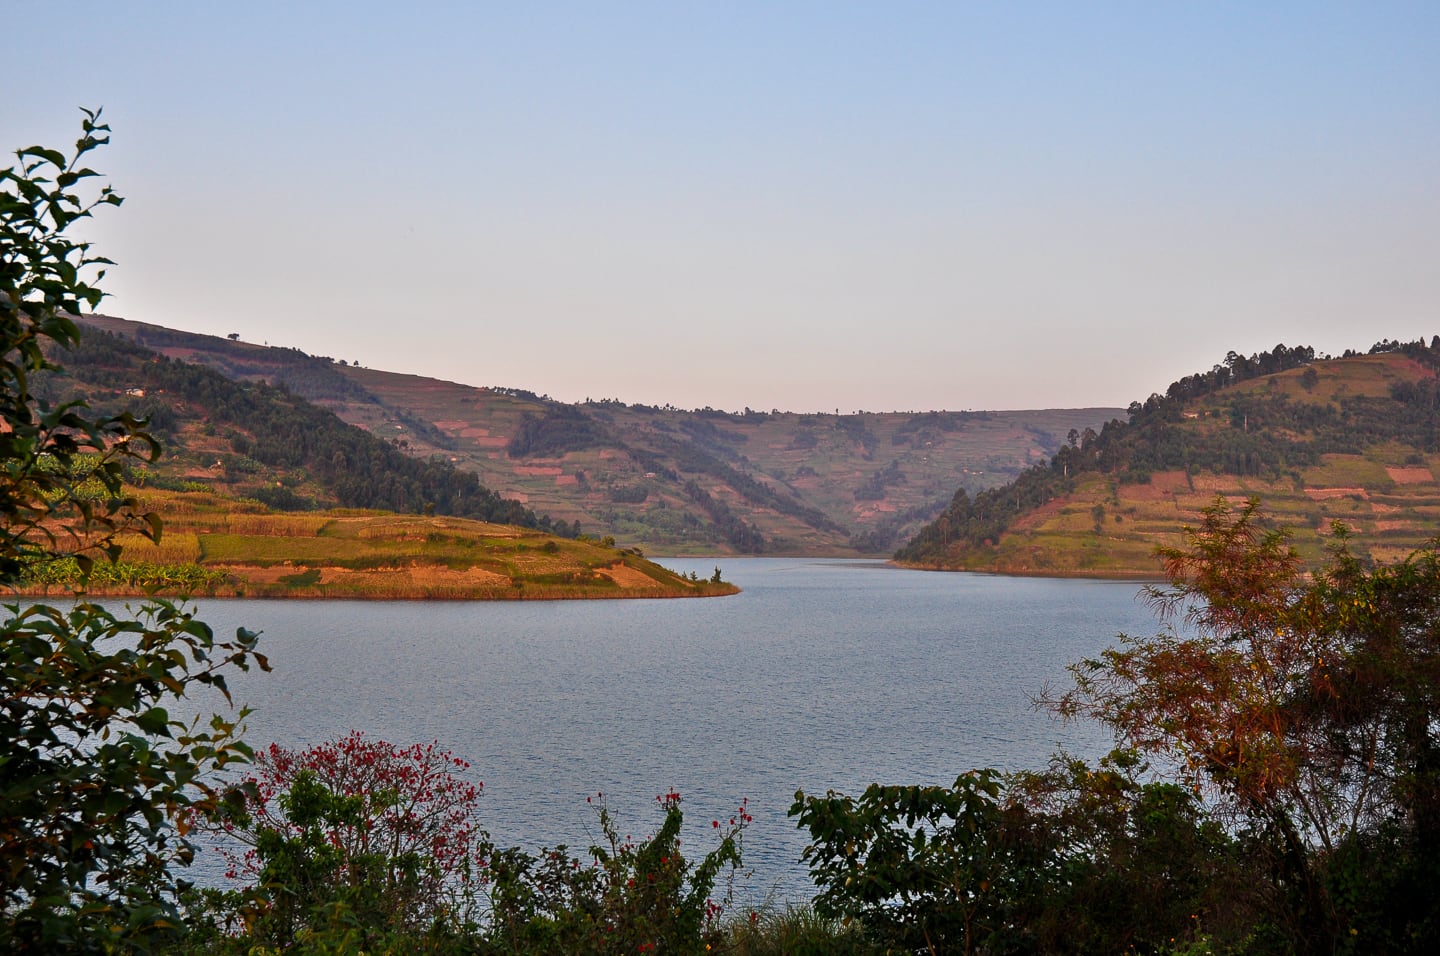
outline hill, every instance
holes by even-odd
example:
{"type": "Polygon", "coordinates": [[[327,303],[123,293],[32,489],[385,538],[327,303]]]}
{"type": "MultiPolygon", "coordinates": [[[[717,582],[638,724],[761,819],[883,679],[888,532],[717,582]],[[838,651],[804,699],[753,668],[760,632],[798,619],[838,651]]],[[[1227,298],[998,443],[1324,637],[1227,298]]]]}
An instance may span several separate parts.
{"type": "Polygon", "coordinates": [[[63,357],[65,371],[38,375],[33,384],[37,396],[54,403],[80,399],[106,415],[125,411],[148,419],[150,430],[161,439],[167,453],[157,466],[132,473],[131,479],[157,487],[212,489],[234,496],[249,497],[281,510],[303,510],[330,505],[461,516],[561,533],[574,532],[483,486],[475,477],[440,459],[417,459],[280,386],[233,380],[206,366],[170,359],[122,337],[90,328],[63,357]]]}
{"type": "MultiPolygon", "coordinates": [[[[733,594],[739,589],[723,581],[686,578],[645,559],[637,550],[616,548],[611,540],[565,540],[537,530],[460,518],[342,509],[304,513],[277,513],[256,502],[225,497],[210,492],[146,489],[139,494],[141,507],[164,517],[165,531],[158,545],[138,535],[123,536],[120,562],[97,562],[86,590],[92,595],[182,594],[193,597],[218,596],[354,599],[450,599],[483,600],[700,597],[733,594]]],[[[73,562],[63,561],[40,568],[26,593],[68,592],[79,576],[73,562]]]]}
{"type": "MultiPolygon", "coordinates": [[[[121,560],[96,564],[86,590],[95,595],[169,594],[262,597],[522,599],[711,596],[736,592],[721,580],[686,579],[649,561],[636,549],[617,549],[612,539],[579,538],[578,530],[505,499],[447,461],[417,458],[292,393],[283,385],[231,380],[212,368],[165,357],[124,338],[91,327],[62,357],[66,370],[35,375],[33,393],[52,404],[84,399],[101,415],[127,411],[147,417],[166,454],[152,464],[129,463],[123,480],[141,509],[161,516],[166,532],[158,544],[138,535],[120,536],[121,560]]],[[[21,593],[67,593],[81,582],[76,561],[64,558],[30,566],[21,593]]]]}
{"type": "Polygon", "coordinates": [[[1158,574],[1155,546],[1176,544],[1182,525],[1199,523],[1202,509],[1220,495],[1235,502],[1258,496],[1268,518],[1291,529],[1297,549],[1314,564],[1324,555],[1334,521],[1349,529],[1354,550],[1382,562],[1406,556],[1440,532],[1440,379],[1440,341],[1401,343],[1385,340],[1364,354],[1317,358],[1311,348],[1277,348],[1247,358],[1230,352],[1225,363],[1172,384],[1166,393],[1130,405],[1128,419],[1073,436],[1055,456],[1004,486],[972,496],[961,488],[945,511],[895,555],[906,566],[1018,573],[1148,576],[1158,574]]]}
{"type": "MultiPolygon", "coordinates": [[[[688,410],[597,400],[571,405],[513,386],[477,387],[367,368],[297,351],[189,333],[111,317],[86,316],[86,324],[115,333],[173,360],[206,365],[234,381],[269,383],[323,407],[413,458],[447,464],[568,531],[604,534],[656,553],[795,553],[821,555],[884,555],[943,510],[958,484],[973,493],[1002,484],[1058,451],[1069,431],[1100,427],[1122,409],[868,413],[688,410]]],[[[197,468],[190,480],[209,481],[197,468]]],[[[281,474],[273,481],[292,482],[293,475],[281,474]]]]}

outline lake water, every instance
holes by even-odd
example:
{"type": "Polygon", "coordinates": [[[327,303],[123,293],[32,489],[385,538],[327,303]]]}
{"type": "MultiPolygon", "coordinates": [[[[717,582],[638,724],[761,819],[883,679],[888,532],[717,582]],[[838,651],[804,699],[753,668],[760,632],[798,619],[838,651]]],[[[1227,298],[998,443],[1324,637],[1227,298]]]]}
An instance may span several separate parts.
{"type": "MultiPolygon", "coordinates": [[[[673,788],[683,795],[690,858],[707,850],[710,819],[730,815],[744,796],[756,821],[745,836],[746,902],[808,898],[813,892],[799,858],[806,841],[785,815],[797,790],[859,793],[869,782],[946,784],[975,767],[1040,768],[1057,748],[1090,757],[1108,751],[1108,738],[1091,726],[1061,724],[1031,704],[1047,683],[1065,684],[1065,665],[1111,645],[1119,632],[1152,634],[1156,624],[1131,583],[1013,578],[906,571],[866,561],[725,558],[718,563],[743,594],[702,600],[558,602],[339,602],[209,601],[199,615],[222,633],[241,625],[259,630],[274,673],[241,675],[231,682],[237,700],[254,707],[247,738],[258,749],[272,741],[299,748],[359,729],[397,744],[434,740],[470,762],[483,785],[482,820],[498,845],[586,847],[599,836],[586,796],[602,792],[628,832],[646,836],[661,819],[654,797],[673,788]]],[[[668,567],[709,577],[715,560],[661,560],[668,567]]]]}

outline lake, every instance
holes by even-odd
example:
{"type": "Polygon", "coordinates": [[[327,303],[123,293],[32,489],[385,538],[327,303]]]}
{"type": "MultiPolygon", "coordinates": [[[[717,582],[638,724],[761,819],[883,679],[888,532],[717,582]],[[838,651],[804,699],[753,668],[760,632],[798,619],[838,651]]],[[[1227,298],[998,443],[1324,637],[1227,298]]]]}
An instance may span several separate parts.
{"type": "Polygon", "coordinates": [[[203,601],[200,616],[223,634],[240,625],[259,630],[274,673],[240,675],[231,682],[237,700],[255,708],[246,738],[258,749],[272,741],[298,748],[358,730],[397,743],[437,741],[471,763],[483,785],[482,821],[498,845],[586,847],[600,835],[586,797],[602,791],[627,832],[641,838],[661,820],[655,797],[673,788],[683,794],[690,859],[708,850],[709,821],[730,814],[747,797],[755,822],[745,836],[746,881],[739,889],[746,902],[808,898],[813,892],[799,858],[806,842],[786,816],[796,790],[858,793],[870,782],[948,784],[961,772],[977,767],[1040,768],[1058,747],[1089,758],[1108,751],[1108,737],[1092,726],[1061,724],[1031,704],[1047,683],[1065,684],[1065,666],[1112,644],[1118,633],[1151,634],[1156,626],[1133,584],[909,571],[865,561],[766,558],[705,560],[660,559],[666,566],[708,577],[717,564],[744,592],[733,597],[693,600],[558,602],[397,602],[203,601]]]}

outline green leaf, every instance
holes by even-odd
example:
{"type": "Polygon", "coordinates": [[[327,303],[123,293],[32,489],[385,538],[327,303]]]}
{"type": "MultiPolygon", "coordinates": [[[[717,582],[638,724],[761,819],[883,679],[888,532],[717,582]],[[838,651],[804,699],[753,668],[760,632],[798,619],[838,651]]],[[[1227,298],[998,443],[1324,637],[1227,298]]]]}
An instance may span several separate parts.
{"type": "Polygon", "coordinates": [[[169,737],[170,733],[170,721],[167,710],[160,707],[153,707],[134,718],[135,725],[148,734],[169,737]]]}

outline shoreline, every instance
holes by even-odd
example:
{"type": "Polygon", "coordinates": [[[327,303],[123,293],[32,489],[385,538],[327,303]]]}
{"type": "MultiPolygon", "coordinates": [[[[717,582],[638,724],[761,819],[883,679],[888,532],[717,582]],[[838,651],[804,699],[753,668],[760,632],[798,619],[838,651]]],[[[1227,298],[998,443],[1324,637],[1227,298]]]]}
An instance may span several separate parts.
{"type": "Polygon", "coordinates": [[[597,589],[584,593],[565,593],[565,588],[526,587],[496,588],[481,592],[457,593],[451,590],[426,593],[402,593],[403,589],[359,591],[340,589],[327,593],[324,585],[301,588],[257,588],[253,590],[240,588],[192,592],[161,588],[149,589],[134,587],[100,587],[77,590],[56,586],[11,588],[10,597],[48,599],[157,598],[167,600],[276,600],[321,601],[331,600],[393,602],[407,601],[486,602],[515,601],[677,600],[732,596],[741,593],[741,588],[727,582],[718,585],[707,581],[698,583],[693,591],[673,591],[658,589],[597,589]]]}
{"type": "Polygon", "coordinates": [[[1007,569],[950,567],[899,562],[892,559],[886,563],[895,567],[910,570],[943,573],[963,573],[1010,577],[1096,580],[1101,581],[1132,581],[1148,583],[1165,583],[1164,575],[1156,571],[1121,570],[1111,571],[1100,571],[1049,569],[1007,569]]]}

